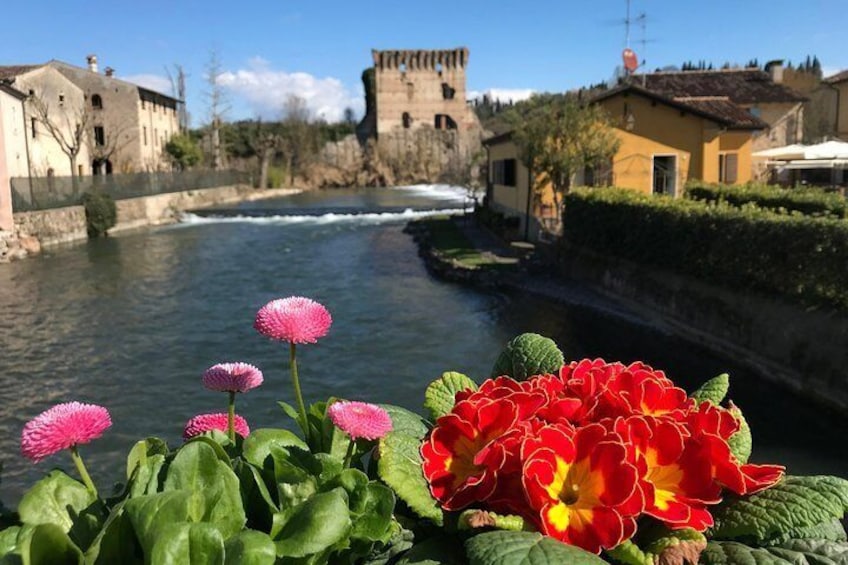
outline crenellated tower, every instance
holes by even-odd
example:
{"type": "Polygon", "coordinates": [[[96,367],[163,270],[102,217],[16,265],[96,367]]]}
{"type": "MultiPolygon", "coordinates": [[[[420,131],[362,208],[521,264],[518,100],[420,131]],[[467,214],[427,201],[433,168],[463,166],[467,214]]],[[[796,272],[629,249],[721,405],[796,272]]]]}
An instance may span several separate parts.
{"type": "Polygon", "coordinates": [[[466,105],[466,70],[470,54],[466,47],[444,50],[372,50],[374,77],[375,132],[378,137],[382,134],[397,130],[416,130],[425,129],[466,131],[477,124],[473,111],[466,105]]]}

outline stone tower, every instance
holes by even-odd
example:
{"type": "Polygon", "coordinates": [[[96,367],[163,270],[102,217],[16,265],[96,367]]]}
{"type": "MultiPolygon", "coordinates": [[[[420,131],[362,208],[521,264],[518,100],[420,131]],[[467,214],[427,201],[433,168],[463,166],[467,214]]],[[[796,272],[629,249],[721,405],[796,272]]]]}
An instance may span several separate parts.
{"type": "Polygon", "coordinates": [[[464,47],[447,50],[372,50],[374,66],[374,99],[375,121],[372,125],[378,138],[383,134],[398,130],[415,130],[426,129],[467,131],[479,125],[473,112],[466,104],[466,70],[470,52],[464,47]]]}

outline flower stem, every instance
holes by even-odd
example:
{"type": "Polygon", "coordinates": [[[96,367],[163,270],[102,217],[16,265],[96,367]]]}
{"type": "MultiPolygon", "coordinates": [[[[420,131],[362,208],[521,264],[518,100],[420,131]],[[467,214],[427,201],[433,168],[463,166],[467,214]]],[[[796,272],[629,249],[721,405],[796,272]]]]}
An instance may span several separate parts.
{"type": "Polygon", "coordinates": [[[229,394],[228,419],[228,436],[231,442],[235,445],[235,426],[234,422],[235,418],[235,391],[230,391],[229,394]]]}
{"type": "Polygon", "coordinates": [[[91,494],[96,498],[98,497],[97,490],[84,464],[82,459],[77,450],[77,445],[73,445],[69,448],[71,455],[71,457],[81,477],[83,482],[91,494]]]}
{"type": "Polygon", "coordinates": [[[298,375],[296,357],[296,344],[292,342],[290,345],[290,367],[293,384],[301,420],[302,427],[307,444],[309,444],[310,439],[309,428],[306,410],[301,391],[298,375]]]}
{"type": "Polygon", "coordinates": [[[344,459],[344,463],[343,468],[350,468],[350,466],[355,446],[355,440],[351,437],[346,451],[344,459]]]}

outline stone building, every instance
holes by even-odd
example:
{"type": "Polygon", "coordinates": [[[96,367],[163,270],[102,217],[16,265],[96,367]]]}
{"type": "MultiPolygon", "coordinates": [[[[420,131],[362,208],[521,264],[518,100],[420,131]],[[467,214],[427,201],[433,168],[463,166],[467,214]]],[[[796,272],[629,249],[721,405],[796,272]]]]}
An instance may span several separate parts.
{"type": "Polygon", "coordinates": [[[824,79],[823,83],[832,95],[833,105],[833,121],[834,125],[833,130],[836,136],[841,140],[848,141],[848,70],[843,71],[824,79]]]}
{"type": "Polygon", "coordinates": [[[27,123],[32,125],[26,152],[29,161],[28,176],[67,176],[72,173],[67,152],[61,150],[61,138],[76,137],[80,150],[73,166],[74,175],[144,172],[171,168],[163,148],[171,136],[179,132],[178,99],[119,79],[109,66],[100,74],[96,56],[88,55],[85,69],[56,60],[40,65],[10,66],[0,67],[0,81],[26,94],[25,110],[27,123]],[[75,128],[82,128],[82,132],[74,133],[75,128]]]}
{"type": "Polygon", "coordinates": [[[421,181],[450,180],[454,182],[467,182],[474,160],[482,154],[482,128],[473,110],[466,102],[466,75],[469,59],[469,49],[460,47],[447,50],[372,50],[373,66],[363,73],[366,98],[366,115],[357,127],[357,136],[361,145],[374,147],[380,161],[396,171],[396,180],[421,181]]]}
{"type": "Polygon", "coordinates": [[[27,167],[26,153],[21,151],[21,147],[25,146],[26,126],[23,115],[25,94],[7,85],[0,83],[0,231],[13,229],[13,214],[10,185],[10,177],[26,175],[27,167]]]}

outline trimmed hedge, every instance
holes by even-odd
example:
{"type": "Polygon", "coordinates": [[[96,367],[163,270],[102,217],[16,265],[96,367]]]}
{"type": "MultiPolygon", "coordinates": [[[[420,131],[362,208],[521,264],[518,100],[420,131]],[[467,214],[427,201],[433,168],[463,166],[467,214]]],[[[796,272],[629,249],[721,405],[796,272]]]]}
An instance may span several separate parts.
{"type": "Polygon", "coordinates": [[[739,186],[694,184],[686,187],[686,195],[688,199],[710,202],[725,202],[738,208],[746,204],[753,204],[761,208],[783,213],[796,212],[812,216],[827,216],[841,218],[848,218],[848,204],[842,195],[813,188],[797,188],[787,189],[771,185],[753,184],[739,186]]]}
{"type": "Polygon", "coordinates": [[[82,194],[81,203],[85,209],[85,213],[88,237],[93,238],[108,235],[108,230],[116,225],[117,219],[117,211],[114,199],[108,194],[98,191],[89,191],[82,194]]]}
{"type": "Polygon", "coordinates": [[[733,288],[754,290],[789,297],[807,304],[822,304],[848,308],[848,222],[829,218],[815,218],[798,214],[780,215],[753,207],[735,208],[725,203],[712,204],[696,201],[643,195],[626,189],[575,190],[565,197],[564,236],[568,242],[641,263],[696,277],[705,281],[733,288]]]}

